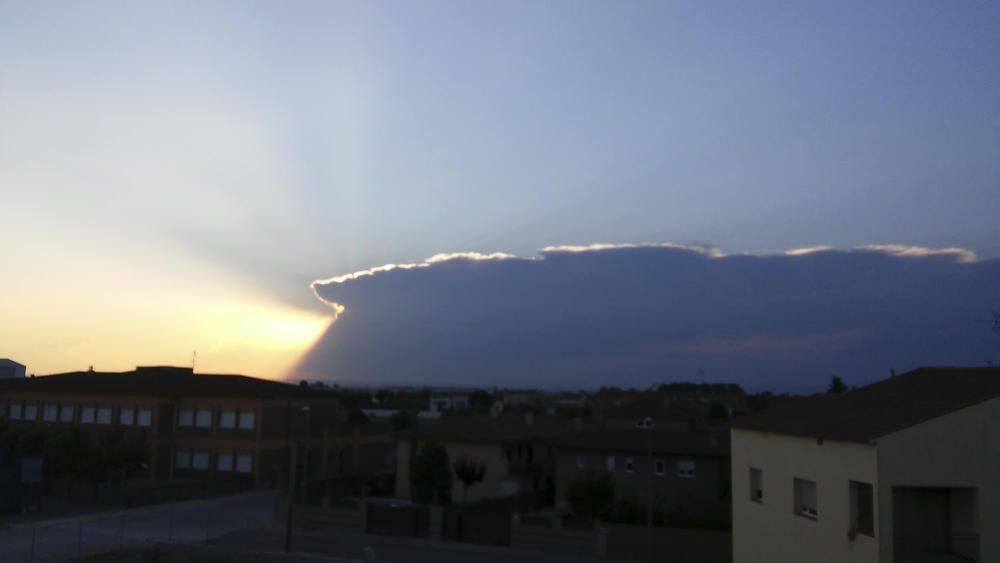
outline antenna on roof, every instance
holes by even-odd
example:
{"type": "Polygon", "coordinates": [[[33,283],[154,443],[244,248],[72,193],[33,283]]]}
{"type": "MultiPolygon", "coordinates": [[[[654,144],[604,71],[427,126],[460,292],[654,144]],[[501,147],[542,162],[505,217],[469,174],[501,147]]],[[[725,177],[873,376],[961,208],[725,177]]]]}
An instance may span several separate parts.
{"type": "Polygon", "coordinates": [[[195,350],[194,349],[191,363],[192,371],[193,371],[196,365],[197,359],[197,351],[195,350]]]}

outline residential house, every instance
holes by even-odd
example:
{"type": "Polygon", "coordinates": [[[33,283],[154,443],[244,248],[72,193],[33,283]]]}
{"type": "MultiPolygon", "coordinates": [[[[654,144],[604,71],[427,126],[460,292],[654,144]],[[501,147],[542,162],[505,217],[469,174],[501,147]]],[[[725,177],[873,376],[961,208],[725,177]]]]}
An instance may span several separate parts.
{"type": "Polygon", "coordinates": [[[1000,562],[1000,368],[923,368],[840,395],[828,395],[787,402],[762,413],[734,421],[732,430],[733,546],[735,563],[814,562],[1000,562]]]}
{"type": "Polygon", "coordinates": [[[396,495],[408,499],[412,491],[410,466],[424,444],[435,442],[444,445],[451,464],[459,459],[466,458],[485,462],[486,470],[483,480],[465,491],[462,483],[453,476],[451,496],[456,501],[474,502],[483,499],[509,496],[530,492],[539,492],[551,488],[551,463],[548,444],[548,439],[574,430],[573,423],[540,418],[536,420],[530,413],[524,416],[474,416],[427,421],[423,421],[399,436],[397,442],[396,495]]]}
{"type": "Polygon", "coordinates": [[[678,432],[659,429],[652,425],[641,428],[603,428],[561,437],[551,441],[555,467],[556,509],[570,511],[567,491],[574,479],[589,473],[606,473],[612,477],[617,501],[629,501],[646,509],[651,501],[653,511],[670,520],[701,524],[718,524],[728,522],[730,510],[728,447],[727,432],[714,428],[696,432],[678,432]]]}

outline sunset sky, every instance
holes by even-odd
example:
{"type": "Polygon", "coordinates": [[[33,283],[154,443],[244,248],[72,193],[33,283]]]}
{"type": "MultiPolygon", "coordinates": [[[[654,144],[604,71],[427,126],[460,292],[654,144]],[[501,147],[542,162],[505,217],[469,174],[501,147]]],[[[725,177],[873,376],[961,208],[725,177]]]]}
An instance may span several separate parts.
{"type": "Polygon", "coordinates": [[[728,295],[718,275],[754,283],[835,272],[845,284],[867,274],[921,278],[906,286],[877,283],[819,295],[793,284],[731,306],[816,298],[831,312],[863,295],[893,317],[949,286],[961,296],[935,301],[907,341],[924,347],[920,355],[892,339],[889,317],[824,320],[813,340],[782,340],[809,328],[791,321],[796,309],[754,309],[738,333],[661,333],[676,317],[672,294],[650,289],[639,300],[618,301],[613,281],[597,287],[602,309],[579,321],[618,327],[620,311],[658,311],[649,331],[589,332],[589,350],[609,344],[608,358],[677,349],[698,358],[606,371],[628,383],[704,372],[736,380],[743,364],[764,379],[774,366],[744,361],[741,350],[826,350],[892,350],[870,362],[820,368],[789,358],[776,382],[786,384],[794,371],[858,373],[920,363],[1000,361],[1000,342],[974,320],[1000,307],[1000,4],[987,2],[222,2],[0,2],[0,353],[41,374],[83,369],[122,370],[149,364],[190,365],[197,350],[197,371],[357,380],[425,381],[455,356],[445,342],[409,338],[429,318],[462,336],[473,321],[488,335],[511,334],[510,347],[471,357],[441,382],[477,382],[473,371],[503,355],[512,380],[544,368],[567,374],[585,362],[569,344],[538,349],[561,325],[536,334],[517,320],[542,314],[554,300],[551,284],[577,284],[577,270],[607,281],[654,272],[668,285],[692,253],[704,278],[687,271],[688,283],[728,295]],[[461,252],[480,253],[349,279],[330,280],[388,264],[424,264],[429,257],[461,252]],[[386,318],[364,317],[364,306],[390,302],[421,287],[386,318]],[[787,255],[787,250],[822,246],[834,250],[787,255]],[[514,296],[500,280],[524,280],[514,296]],[[448,300],[467,291],[479,301],[448,300]]]}

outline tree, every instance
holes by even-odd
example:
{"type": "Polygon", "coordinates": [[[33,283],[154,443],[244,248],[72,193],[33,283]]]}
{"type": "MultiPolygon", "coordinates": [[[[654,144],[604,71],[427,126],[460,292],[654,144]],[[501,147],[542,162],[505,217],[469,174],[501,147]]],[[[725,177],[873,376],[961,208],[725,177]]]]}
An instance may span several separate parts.
{"type": "Polygon", "coordinates": [[[475,390],[469,396],[469,404],[471,409],[487,410],[492,406],[494,401],[492,396],[487,391],[481,390],[475,390]]]}
{"type": "Polygon", "coordinates": [[[847,391],[847,387],[844,383],[840,376],[832,376],[831,382],[828,388],[828,393],[834,394],[838,394],[847,391]]]}
{"type": "Polygon", "coordinates": [[[571,480],[566,495],[572,510],[575,514],[596,519],[606,519],[610,514],[615,498],[615,487],[610,475],[606,473],[589,473],[571,480]]]}
{"type": "Polygon", "coordinates": [[[406,411],[400,411],[393,414],[390,418],[389,422],[393,429],[398,432],[411,427],[414,426],[414,418],[412,414],[406,411]]]}
{"type": "Polygon", "coordinates": [[[477,459],[461,457],[454,464],[454,473],[463,484],[463,502],[466,500],[468,488],[484,479],[487,467],[487,462],[477,459]]]}
{"type": "Polygon", "coordinates": [[[446,449],[439,443],[432,442],[426,444],[422,447],[413,464],[413,497],[417,502],[427,504],[436,501],[444,506],[451,503],[450,497],[452,482],[451,470],[446,449]]]}

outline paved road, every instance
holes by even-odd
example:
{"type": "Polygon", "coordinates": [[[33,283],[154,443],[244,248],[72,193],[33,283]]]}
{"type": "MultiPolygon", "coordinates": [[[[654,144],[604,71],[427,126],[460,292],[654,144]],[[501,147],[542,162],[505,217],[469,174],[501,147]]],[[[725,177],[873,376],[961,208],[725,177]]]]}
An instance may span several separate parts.
{"type": "MultiPolygon", "coordinates": [[[[582,561],[580,557],[511,550],[507,548],[400,538],[373,536],[348,536],[313,533],[297,533],[293,540],[293,552],[341,558],[354,561],[365,561],[365,547],[373,548],[379,563],[465,563],[472,561],[479,563],[557,563],[582,561]]],[[[283,549],[284,535],[279,531],[241,531],[225,535],[212,541],[213,544],[250,549],[277,551],[283,549]]]]}
{"type": "Polygon", "coordinates": [[[74,557],[110,551],[121,547],[141,545],[151,541],[168,541],[201,542],[222,536],[238,530],[257,529],[273,525],[274,496],[272,492],[263,491],[218,498],[168,504],[12,526],[0,532],[0,561],[7,563],[54,563],[74,557]]]}

